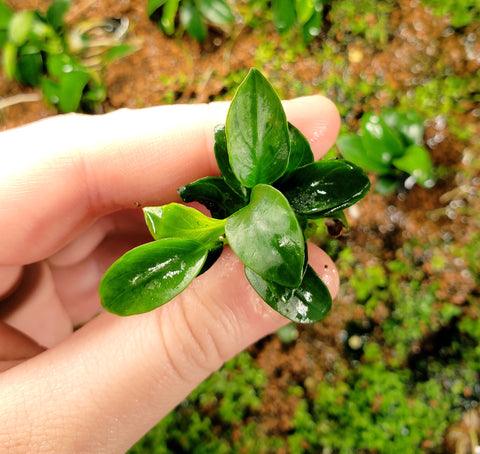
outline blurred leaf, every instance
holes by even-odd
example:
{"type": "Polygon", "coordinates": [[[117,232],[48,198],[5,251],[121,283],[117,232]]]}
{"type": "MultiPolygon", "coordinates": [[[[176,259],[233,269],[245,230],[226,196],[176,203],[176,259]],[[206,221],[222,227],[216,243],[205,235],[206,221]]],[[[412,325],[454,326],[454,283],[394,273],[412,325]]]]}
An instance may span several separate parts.
{"type": "Polygon", "coordinates": [[[108,51],[104,59],[104,61],[107,65],[113,61],[126,56],[130,54],[135,51],[134,47],[128,44],[120,44],[108,50],[108,51]]]}
{"type": "Polygon", "coordinates": [[[175,30],[175,18],[177,14],[179,7],[179,0],[166,0],[163,10],[162,16],[160,20],[160,24],[164,32],[168,35],[173,35],[175,30]]]}
{"type": "Polygon", "coordinates": [[[277,29],[281,32],[285,32],[291,28],[295,22],[295,0],[274,0],[272,5],[273,9],[273,21],[277,29]]]}
{"type": "Polygon", "coordinates": [[[38,47],[27,45],[21,48],[17,58],[16,69],[16,75],[19,82],[24,85],[33,86],[37,86],[40,84],[43,72],[43,59],[38,47]]]}
{"type": "Polygon", "coordinates": [[[366,171],[375,173],[380,175],[390,173],[390,166],[382,162],[379,156],[373,156],[367,153],[363,145],[361,138],[357,134],[351,133],[341,134],[337,139],[336,144],[343,158],[350,161],[366,170],[366,171]]]}
{"type": "Polygon", "coordinates": [[[201,42],[205,41],[207,34],[207,28],[198,9],[192,0],[183,0],[180,6],[180,21],[185,28],[189,35],[198,41],[201,42]]]}
{"type": "Polygon", "coordinates": [[[313,0],[295,0],[295,5],[296,15],[299,22],[302,25],[306,24],[312,17],[315,12],[315,6],[313,0]]]}
{"type": "Polygon", "coordinates": [[[147,5],[147,12],[150,17],[156,10],[157,10],[167,2],[167,0],[148,0],[147,5]]]}
{"type": "Polygon", "coordinates": [[[363,146],[368,156],[373,160],[378,160],[387,165],[391,163],[394,158],[402,155],[404,150],[401,142],[399,138],[380,116],[373,114],[367,114],[362,117],[361,124],[361,138],[363,146]]]}
{"type": "Polygon", "coordinates": [[[423,186],[430,181],[433,185],[433,166],[428,152],[424,147],[416,145],[412,145],[407,148],[404,155],[398,158],[393,161],[394,166],[403,171],[408,173],[414,177],[417,183],[423,186]]]}
{"type": "Polygon", "coordinates": [[[59,100],[58,104],[60,109],[63,113],[76,112],[79,106],[83,91],[91,76],[87,72],[79,71],[72,71],[63,75],[60,82],[60,89],[58,95],[59,100]]]}
{"type": "Polygon", "coordinates": [[[221,0],[197,0],[196,2],[197,6],[201,13],[206,19],[215,24],[220,25],[225,25],[232,22],[234,20],[234,16],[229,6],[225,1],[221,0]]]}
{"type": "Polygon", "coordinates": [[[6,42],[3,48],[2,57],[2,65],[7,78],[12,79],[15,77],[17,58],[17,46],[12,42],[6,42]]]}
{"type": "Polygon", "coordinates": [[[23,45],[26,41],[32,25],[34,17],[34,13],[30,11],[22,11],[15,14],[11,19],[9,23],[8,33],[9,39],[12,42],[17,46],[23,45]]]}
{"type": "Polygon", "coordinates": [[[399,131],[401,134],[406,146],[414,144],[419,145],[423,145],[424,141],[424,126],[422,117],[416,111],[409,111],[406,113],[401,113],[392,109],[388,109],[382,113],[381,117],[391,129],[399,131]]]}
{"type": "Polygon", "coordinates": [[[48,23],[52,26],[54,30],[59,30],[63,28],[64,24],[64,18],[71,5],[71,0],[55,0],[50,6],[47,11],[46,16],[48,23]]]}
{"type": "Polygon", "coordinates": [[[7,4],[0,0],[0,30],[7,30],[9,25],[9,23],[14,14],[14,10],[7,5],[7,4]]]}

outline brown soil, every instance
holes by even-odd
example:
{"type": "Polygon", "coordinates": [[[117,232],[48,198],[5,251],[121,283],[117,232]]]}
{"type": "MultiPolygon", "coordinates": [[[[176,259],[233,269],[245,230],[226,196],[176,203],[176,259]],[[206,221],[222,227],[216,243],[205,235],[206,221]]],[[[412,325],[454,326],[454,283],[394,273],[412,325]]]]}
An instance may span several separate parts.
{"type": "MultiPolygon", "coordinates": [[[[205,102],[226,94],[223,81],[229,73],[253,67],[257,42],[264,34],[273,42],[280,41],[274,29],[259,31],[238,24],[228,35],[212,29],[207,43],[200,44],[186,36],[179,38],[166,38],[148,18],[143,0],[77,0],[73,4],[67,20],[73,24],[88,17],[127,16],[133,26],[133,33],[141,44],[138,51],[109,65],[106,75],[108,97],[103,106],[104,112],[124,107],[135,108],[163,104],[166,99],[180,103],[205,102]]],[[[382,263],[395,258],[404,241],[413,237],[426,246],[447,239],[452,243],[465,244],[478,229],[479,191],[480,178],[477,169],[467,181],[459,171],[468,167],[466,148],[476,146],[478,160],[478,144],[459,142],[440,118],[431,122],[426,131],[426,139],[436,166],[444,166],[446,173],[433,189],[427,190],[417,186],[407,192],[386,197],[371,193],[350,212],[351,232],[338,241],[353,248],[357,258],[366,267],[373,263],[382,263]]],[[[391,35],[385,49],[375,49],[358,40],[347,43],[345,51],[350,58],[349,70],[370,81],[381,75],[387,84],[406,93],[412,87],[428,81],[430,72],[442,67],[457,75],[473,75],[480,67],[480,59],[468,58],[465,36],[479,33],[479,25],[471,26],[460,35],[449,31],[445,21],[432,17],[417,1],[399,0],[399,7],[391,16],[391,35]]],[[[291,418],[296,408],[297,398],[287,393],[289,386],[301,384],[308,393],[313,393],[318,383],[328,374],[333,374],[333,364],[345,361],[343,340],[338,336],[349,322],[366,323],[367,319],[362,306],[357,305],[347,290],[336,301],[331,313],[324,322],[311,326],[299,327],[299,339],[290,345],[283,345],[277,336],[270,336],[249,349],[268,376],[269,383],[259,417],[263,430],[272,435],[287,434],[291,428],[291,418]]],[[[439,297],[448,298],[460,305],[465,303],[469,294],[478,290],[473,278],[466,278],[461,266],[451,265],[442,277],[439,297]]],[[[55,110],[40,102],[15,105],[0,112],[0,129],[6,129],[56,114],[55,110]]],[[[283,68],[291,78],[308,84],[325,75],[314,60],[306,56],[283,68]]],[[[475,127],[474,136],[480,137],[479,106],[466,102],[457,118],[457,122],[475,127]]],[[[0,74],[0,98],[33,91],[6,79],[0,74]]],[[[380,93],[368,106],[359,104],[347,121],[354,125],[363,111],[380,108],[384,99],[380,93]]],[[[9,0],[16,9],[46,9],[50,0],[9,0]]],[[[423,259],[427,279],[439,277],[428,266],[428,259],[423,259]]],[[[388,308],[379,309],[376,317],[380,320],[388,316],[388,308]]],[[[470,52],[480,53],[480,40],[476,39],[470,52]]],[[[320,45],[314,42],[312,52],[320,45]]]]}

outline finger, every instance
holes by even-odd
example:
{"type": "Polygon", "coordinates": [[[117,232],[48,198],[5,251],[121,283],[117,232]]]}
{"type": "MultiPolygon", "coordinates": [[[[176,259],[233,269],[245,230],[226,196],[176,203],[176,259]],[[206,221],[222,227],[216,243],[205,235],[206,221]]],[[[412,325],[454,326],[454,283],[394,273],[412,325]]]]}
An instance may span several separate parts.
{"type": "MultiPolygon", "coordinates": [[[[178,199],[176,192],[178,187],[201,177],[218,173],[213,151],[213,126],[225,121],[228,103],[214,103],[209,105],[191,105],[165,106],[133,111],[123,110],[102,116],[61,116],[0,134],[0,149],[8,151],[0,155],[0,182],[9,190],[0,192],[0,223],[3,232],[0,241],[0,264],[15,264],[37,261],[53,254],[88,226],[100,215],[120,209],[143,205],[159,204],[178,199]],[[42,238],[31,248],[29,239],[42,238]]],[[[329,148],[335,139],[339,125],[338,113],[331,102],[319,95],[284,103],[288,117],[310,140],[318,156],[329,148]]]]}
{"type": "Polygon", "coordinates": [[[14,265],[12,266],[0,266],[0,306],[1,304],[1,300],[5,298],[11,294],[15,290],[17,286],[20,281],[22,274],[23,270],[22,266],[14,265]]]}
{"type": "MultiPolygon", "coordinates": [[[[4,373],[0,393],[4,418],[0,432],[0,444],[13,435],[34,445],[48,440],[52,452],[98,452],[100,446],[108,446],[109,452],[124,452],[147,431],[178,404],[202,381],[225,361],[255,341],[285,324],[286,320],[262,302],[249,285],[244,275],[242,265],[228,248],[218,262],[207,272],[194,281],[184,293],[158,310],[145,314],[123,318],[107,314],[100,315],[60,345],[4,373]],[[55,363],[55,373],[51,373],[51,365],[55,363]],[[28,413],[23,410],[28,403],[28,413]]],[[[313,266],[324,275],[333,270],[333,264],[323,252],[311,247],[310,256],[313,266]]],[[[328,282],[333,293],[337,291],[338,283],[333,276],[328,282]]]]}

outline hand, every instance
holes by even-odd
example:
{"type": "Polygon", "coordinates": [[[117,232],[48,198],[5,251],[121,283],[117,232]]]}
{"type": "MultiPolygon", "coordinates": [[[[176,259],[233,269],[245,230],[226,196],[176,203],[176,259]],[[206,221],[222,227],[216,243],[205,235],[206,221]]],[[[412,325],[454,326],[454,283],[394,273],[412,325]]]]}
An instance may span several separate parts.
{"type": "MultiPolygon", "coordinates": [[[[213,126],[225,121],[228,103],[206,105],[165,106],[133,111],[123,110],[102,116],[65,115],[0,133],[0,321],[0,384],[0,444],[8,452],[124,452],[225,361],[260,338],[280,328],[287,321],[271,309],[257,296],[246,281],[241,264],[228,248],[217,263],[170,303],[150,313],[124,318],[101,312],[97,291],[100,278],[113,261],[134,246],[150,240],[139,206],[159,205],[179,200],[175,189],[203,176],[219,174],[213,152],[213,126]]],[[[339,128],[338,111],[327,99],[316,96],[284,102],[289,120],[309,138],[317,160],[333,145],[339,128]]],[[[309,259],[334,296],[338,288],[338,277],[333,263],[320,249],[310,246],[309,259]]]]}

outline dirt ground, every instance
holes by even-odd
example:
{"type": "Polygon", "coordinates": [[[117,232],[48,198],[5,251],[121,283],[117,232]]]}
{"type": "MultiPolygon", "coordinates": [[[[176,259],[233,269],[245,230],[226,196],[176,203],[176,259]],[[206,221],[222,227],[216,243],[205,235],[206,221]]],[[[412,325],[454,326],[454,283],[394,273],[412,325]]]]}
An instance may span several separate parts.
{"type": "MultiPolygon", "coordinates": [[[[106,76],[108,95],[103,107],[104,112],[126,107],[137,108],[161,104],[173,92],[173,101],[179,103],[206,102],[225,94],[224,80],[229,74],[254,65],[257,42],[265,34],[275,43],[279,38],[274,29],[259,32],[238,23],[233,30],[233,38],[213,29],[206,43],[199,44],[186,36],[182,39],[165,37],[147,17],[145,0],[75,0],[68,15],[68,22],[73,24],[88,17],[124,16],[129,18],[135,36],[141,44],[136,52],[115,62],[108,67],[106,76]]],[[[426,131],[426,138],[435,165],[448,169],[433,189],[424,189],[418,186],[407,192],[387,197],[371,193],[350,213],[351,233],[338,241],[355,248],[358,259],[367,267],[371,264],[391,260],[405,240],[415,237],[422,244],[439,241],[447,236],[455,244],[465,244],[478,229],[473,213],[478,212],[479,175],[475,174],[467,181],[460,181],[460,171],[470,164],[465,143],[458,140],[444,123],[431,119],[426,131]]],[[[457,75],[475,74],[480,69],[480,57],[470,58],[471,54],[480,56],[480,38],[467,49],[464,38],[470,34],[480,35],[478,24],[463,31],[461,35],[454,33],[446,34],[445,22],[431,15],[415,1],[400,0],[399,7],[390,17],[392,34],[387,47],[382,50],[369,48],[364,42],[352,41],[347,46],[347,55],[362,55],[351,59],[349,70],[363,74],[366,81],[381,74],[385,81],[396,89],[405,91],[428,80],[429,71],[441,65],[457,75]]],[[[337,300],[331,314],[323,323],[299,328],[299,340],[287,347],[276,336],[272,336],[251,347],[250,351],[267,374],[270,382],[260,413],[261,424],[267,433],[276,434],[289,433],[296,397],[280,398],[292,384],[301,383],[311,390],[330,372],[335,362],[343,361],[344,346],[338,334],[352,320],[363,321],[367,318],[360,306],[352,304],[348,293],[337,300]]],[[[15,105],[0,112],[0,131],[53,115],[55,111],[40,101],[15,105]]],[[[440,291],[460,305],[464,303],[468,295],[479,291],[473,279],[464,277],[461,267],[452,267],[442,280],[440,291]]],[[[324,70],[306,56],[285,67],[291,78],[307,83],[322,76],[324,70]]],[[[475,127],[474,135],[480,137],[479,106],[472,103],[464,104],[456,121],[475,127]]],[[[6,79],[0,74],[0,98],[33,91],[6,79]]],[[[10,4],[16,9],[46,9],[50,0],[10,0],[10,4]]],[[[354,125],[367,106],[358,104],[347,121],[354,125]]],[[[383,99],[380,93],[377,100],[379,107],[383,99]]],[[[430,276],[426,263],[426,277],[430,276]]]]}

